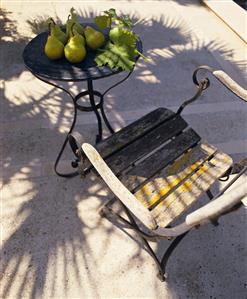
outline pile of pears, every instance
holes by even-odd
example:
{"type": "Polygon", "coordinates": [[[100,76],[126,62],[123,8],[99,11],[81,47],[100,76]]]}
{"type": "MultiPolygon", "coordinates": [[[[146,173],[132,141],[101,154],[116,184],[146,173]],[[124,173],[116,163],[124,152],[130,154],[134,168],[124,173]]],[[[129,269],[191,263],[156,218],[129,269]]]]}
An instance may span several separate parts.
{"type": "Polygon", "coordinates": [[[72,7],[66,23],[66,33],[56,24],[52,18],[49,18],[48,22],[49,30],[49,34],[46,42],[44,51],[47,57],[52,60],[56,60],[65,57],[71,63],[77,63],[81,62],[85,59],[87,52],[87,48],[92,50],[96,50],[104,45],[105,41],[104,35],[100,32],[89,26],[85,28],[80,24],[78,22],[78,17],[75,12],[75,11],[72,7]]]}

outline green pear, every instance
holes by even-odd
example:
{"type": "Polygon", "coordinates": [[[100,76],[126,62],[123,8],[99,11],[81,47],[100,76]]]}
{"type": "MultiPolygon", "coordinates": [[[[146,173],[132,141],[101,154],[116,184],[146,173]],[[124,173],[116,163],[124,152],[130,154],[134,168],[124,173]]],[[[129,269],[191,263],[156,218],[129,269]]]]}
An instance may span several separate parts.
{"type": "Polygon", "coordinates": [[[99,48],[104,44],[105,40],[105,39],[104,35],[100,32],[89,26],[87,26],[84,31],[84,34],[86,39],[86,43],[88,46],[90,48],[94,50],[98,49],[99,48]]]}
{"type": "MultiPolygon", "coordinates": [[[[86,43],[84,36],[83,36],[76,31],[74,34],[75,36],[75,34],[78,35],[78,40],[79,38],[81,42],[85,47],[86,43]]],[[[70,38],[74,37],[73,36],[72,31],[70,34],[70,38]]]]}
{"type": "Polygon", "coordinates": [[[64,44],[66,44],[67,40],[67,36],[66,35],[55,22],[51,17],[48,21],[49,21],[49,27],[50,35],[54,36],[60,41],[64,44]]]}
{"type": "Polygon", "coordinates": [[[62,58],[64,53],[64,47],[63,43],[58,40],[54,35],[49,35],[47,39],[47,41],[45,45],[45,49],[44,50],[46,55],[49,59],[54,60],[62,58]]]}
{"type": "Polygon", "coordinates": [[[66,23],[66,34],[68,39],[70,37],[71,27],[73,24],[74,22],[75,24],[75,29],[78,33],[82,35],[84,34],[84,30],[83,26],[78,23],[78,17],[75,12],[75,9],[72,7],[66,23]]]}
{"type": "Polygon", "coordinates": [[[79,39],[81,39],[81,42],[85,47],[86,43],[84,36],[78,33],[77,29],[76,31],[76,25],[78,24],[74,23],[73,23],[71,27],[70,33],[69,34],[69,38],[73,37],[76,33],[77,34],[79,39]]]}
{"type": "Polygon", "coordinates": [[[65,47],[64,48],[64,53],[67,60],[72,63],[78,63],[84,60],[86,56],[86,49],[82,39],[83,37],[79,34],[76,32],[69,40],[69,41],[65,47]]]}

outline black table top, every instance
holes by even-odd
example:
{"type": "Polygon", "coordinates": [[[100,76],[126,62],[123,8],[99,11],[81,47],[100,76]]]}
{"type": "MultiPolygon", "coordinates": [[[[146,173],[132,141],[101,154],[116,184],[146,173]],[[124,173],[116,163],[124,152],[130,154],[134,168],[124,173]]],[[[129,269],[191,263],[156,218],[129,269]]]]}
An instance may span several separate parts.
{"type": "MultiPolygon", "coordinates": [[[[112,75],[121,72],[121,69],[116,68],[112,70],[108,66],[98,67],[94,61],[95,56],[96,52],[89,49],[87,49],[87,55],[84,61],[80,62],[81,63],[72,64],[64,58],[57,60],[51,60],[44,54],[44,49],[48,34],[48,32],[43,32],[39,34],[28,43],[23,52],[23,59],[26,67],[35,75],[48,79],[52,80],[65,81],[82,81],[90,79],[93,80],[98,79],[112,75]]],[[[137,46],[138,50],[142,53],[142,45],[141,41],[138,41],[137,46]]],[[[88,25],[95,27],[95,25],[91,23],[86,23],[88,24],[83,24],[84,27],[88,25]]],[[[105,30],[104,33],[107,39],[108,34],[105,30]]],[[[139,58],[137,56],[136,60],[139,58]]]]}

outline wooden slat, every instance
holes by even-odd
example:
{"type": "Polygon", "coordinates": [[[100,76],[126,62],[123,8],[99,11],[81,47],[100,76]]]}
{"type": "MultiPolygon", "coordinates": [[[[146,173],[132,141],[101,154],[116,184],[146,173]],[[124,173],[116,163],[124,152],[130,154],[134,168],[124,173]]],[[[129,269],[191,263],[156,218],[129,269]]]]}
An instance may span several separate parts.
{"type": "MultiPolygon", "coordinates": [[[[197,147],[192,148],[180,156],[171,164],[170,164],[154,175],[152,172],[148,177],[144,176],[142,171],[140,171],[138,176],[136,169],[132,169],[126,173],[121,177],[121,180],[125,186],[135,193],[145,184],[147,184],[148,179],[151,179],[151,181],[157,178],[161,178],[173,175],[178,173],[184,170],[189,164],[193,164],[197,162],[197,161],[201,159],[205,159],[208,155],[204,152],[197,146],[197,147]],[[150,176],[153,175],[153,177],[150,176]]],[[[143,202],[145,206],[149,206],[144,202],[143,202]]],[[[165,165],[162,160],[162,165],[165,165]]],[[[142,169],[146,171],[146,169],[142,169]]]]}
{"type": "MultiPolygon", "coordinates": [[[[227,171],[232,164],[232,159],[227,155],[222,152],[217,151],[212,159],[203,164],[198,171],[191,176],[171,194],[164,199],[153,211],[152,209],[152,214],[156,220],[159,226],[165,227],[169,224],[189,208],[190,205],[194,202],[206,191],[207,191],[214,182],[227,171]]],[[[174,180],[177,180],[178,183],[182,176],[183,178],[183,174],[179,173],[178,175],[169,177],[166,178],[166,185],[163,186],[163,188],[167,188],[173,184],[174,180]]],[[[204,144],[201,147],[203,151],[207,151],[209,154],[212,153],[212,146],[204,144]]]]}
{"type": "Polygon", "coordinates": [[[141,201],[148,209],[152,209],[156,204],[176,188],[180,184],[196,171],[211,156],[216,152],[216,148],[211,148],[207,151],[203,151],[199,145],[183,155],[171,165],[168,166],[163,169],[153,178],[136,192],[135,191],[135,195],[139,201],[141,201]]]}
{"type": "Polygon", "coordinates": [[[124,148],[122,150],[108,158],[106,161],[111,169],[113,170],[116,175],[118,174],[140,159],[149,154],[171,138],[175,136],[187,127],[187,123],[179,116],[166,122],[160,125],[151,131],[141,138],[138,139],[124,148]]]}
{"type": "Polygon", "coordinates": [[[142,177],[147,179],[153,176],[168,165],[174,161],[180,156],[199,142],[200,138],[194,130],[191,128],[181,134],[174,139],[156,152],[141,162],[128,172],[128,175],[131,176],[142,177]]]}
{"type": "Polygon", "coordinates": [[[175,113],[168,109],[164,108],[158,108],[127,126],[99,143],[96,147],[100,154],[104,158],[119,150],[145,134],[160,124],[169,119],[173,116],[175,116],[175,113]]]}

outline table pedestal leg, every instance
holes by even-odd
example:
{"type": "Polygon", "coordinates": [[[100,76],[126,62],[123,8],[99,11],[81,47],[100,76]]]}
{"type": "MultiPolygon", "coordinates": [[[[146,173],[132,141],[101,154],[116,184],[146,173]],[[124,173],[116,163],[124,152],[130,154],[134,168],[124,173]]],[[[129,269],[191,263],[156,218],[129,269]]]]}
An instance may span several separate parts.
{"type": "Polygon", "coordinates": [[[67,144],[69,139],[68,137],[70,133],[72,133],[73,130],[76,123],[77,115],[77,111],[75,98],[72,97],[74,106],[74,115],[73,119],[69,132],[68,132],[64,142],[59,152],[54,165],[54,170],[55,172],[58,176],[70,178],[68,177],[74,177],[78,175],[79,173],[76,171],[69,173],[62,173],[57,170],[57,167],[61,157],[67,144]]]}
{"type": "MultiPolygon", "coordinates": [[[[88,80],[87,82],[88,84],[88,88],[89,98],[92,109],[95,114],[97,118],[98,124],[98,135],[96,135],[96,143],[97,143],[102,140],[102,124],[101,117],[99,113],[95,102],[94,95],[93,85],[92,80],[88,80]]],[[[100,99],[100,108],[103,107],[103,103],[100,99]]]]}
{"type": "MultiPolygon", "coordinates": [[[[58,85],[35,74],[32,74],[40,80],[56,88],[60,89],[68,94],[71,98],[73,102],[74,108],[74,115],[72,123],[68,133],[62,146],[59,152],[54,165],[54,170],[57,175],[63,177],[73,177],[79,174],[78,171],[73,172],[69,173],[62,173],[57,170],[58,165],[65,148],[69,140],[69,136],[72,132],[76,123],[77,115],[77,110],[89,112],[94,112],[96,116],[98,124],[98,133],[96,136],[96,144],[102,140],[102,118],[111,135],[114,131],[109,122],[105,113],[104,108],[104,98],[105,94],[109,92],[110,90],[118,85],[124,81],[131,75],[132,71],[131,70],[126,77],[109,88],[103,93],[98,92],[93,89],[93,83],[91,79],[87,79],[87,90],[78,94],[75,98],[69,91],[62,87],[58,85]],[[90,106],[83,106],[78,104],[77,101],[82,97],[87,95],[89,96],[90,106]],[[95,96],[99,97],[99,102],[95,102],[95,96]]],[[[72,162],[72,167],[76,168],[78,165],[77,160],[72,162]]],[[[76,152],[73,150],[74,154],[76,152]]]]}
{"type": "Polygon", "coordinates": [[[102,98],[102,104],[100,108],[101,114],[106,125],[111,134],[115,133],[114,132],[114,131],[109,122],[106,116],[103,105],[103,95],[102,98]]]}
{"type": "Polygon", "coordinates": [[[106,116],[104,109],[104,95],[98,91],[94,90],[92,80],[87,80],[87,85],[88,89],[85,91],[80,93],[75,97],[76,105],[76,109],[83,111],[90,112],[94,112],[96,116],[98,125],[98,133],[96,136],[96,143],[100,142],[102,139],[102,118],[104,122],[110,133],[114,133],[114,131],[109,122],[109,121],[106,116]],[[82,97],[89,95],[90,106],[85,106],[78,104],[78,100],[82,97]],[[99,102],[95,100],[95,96],[99,98],[99,102]]]}

